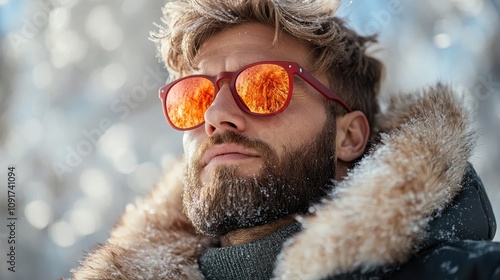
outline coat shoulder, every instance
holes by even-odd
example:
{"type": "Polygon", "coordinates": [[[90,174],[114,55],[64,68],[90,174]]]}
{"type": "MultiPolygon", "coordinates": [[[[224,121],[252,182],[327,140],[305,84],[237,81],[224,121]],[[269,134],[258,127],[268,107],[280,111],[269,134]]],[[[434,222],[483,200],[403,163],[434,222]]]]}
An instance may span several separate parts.
{"type": "Polygon", "coordinates": [[[409,260],[408,262],[393,273],[391,279],[411,279],[414,275],[418,274],[421,279],[484,279],[500,279],[500,242],[463,240],[461,241],[449,242],[443,243],[423,251],[409,260]]]}
{"type": "Polygon", "coordinates": [[[212,246],[214,241],[208,238],[198,235],[192,225],[182,211],[182,184],[180,179],[181,167],[179,163],[169,172],[165,176],[146,198],[128,206],[119,223],[110,233],[110,237],[106,243],[94,249],[91,253],[87,255],[78,268],[72,270],[74,280],[83,279],[203,279],[199,271],[196,258],[206,247],[212,246]]]}

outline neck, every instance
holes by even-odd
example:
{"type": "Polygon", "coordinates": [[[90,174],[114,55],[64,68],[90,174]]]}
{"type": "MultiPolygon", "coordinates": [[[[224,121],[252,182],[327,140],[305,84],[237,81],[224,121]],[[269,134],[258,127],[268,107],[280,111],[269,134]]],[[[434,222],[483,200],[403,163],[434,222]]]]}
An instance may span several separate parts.
{"type": "Polygon", "coordinates": [[[273,233],[279,229],[283,227],[291,224],[295,222],[294,218],[290,216],[283,219],[273,221],[263,225],[249,228],[245,228],[239,229],[232,231],[221,237],[221,246],[223,247],[239,245],[251,242],[264,237],[268,235],[273,233]]]}

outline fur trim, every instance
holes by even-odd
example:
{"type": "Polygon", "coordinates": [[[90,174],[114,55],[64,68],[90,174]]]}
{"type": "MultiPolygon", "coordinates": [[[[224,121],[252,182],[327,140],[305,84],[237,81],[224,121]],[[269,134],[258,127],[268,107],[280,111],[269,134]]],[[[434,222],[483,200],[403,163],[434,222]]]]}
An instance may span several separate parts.
{"type": "MultiPolygon", "coordinates": [[[[424,92],[396,96],[389,100],[387,112],[378,117],[377,131],[380,138],[378,142],[338,186],[328,199],[310,215],[301,218],[304,230],[286,242],[278,260],[275,271],[276,279],[318,279],[358,269],[369,269],[382,265],[398,264],[404,262],[414,253],[431,218],[446,206],[458,192],[475,141],[468,124],[468,115],[447,87],[438,85],[424,92]]],[[[75,279],[203,279],[197,265],[197,256],[216,241],[198,236],[182,210],[182,187],[179,176],[182,171],[179,166],[147,198],[126,211],[120,223],[112,232],[109,241],[89,254],[78,269],[73,271],[75,279]]]]}
{"type": "Polygon", "coordinates": [[[449,88],[439,85],[423,93],[415,93],[395,96],[389,101],[387,113],[379,118],[380,143],[361,161],[339,185],[332,197],[311,216],[302,219],[304,230],[287,243],[278,260],[278,264],[275,270],[276,279],[321,279],[325,277],[359,269],[369,270],[381,265],[392,265],[404,262],[413,254],[431,217],[445,207],[459,191],[461,181],[466,172],[467,162],[473,148],[474,138],[468,126],[468,115],[455,99],[449,88]]]}
{"type": "Polygon", "coordinates": [[[197,235],[192,225],[182,211],[182,186],[180,179],[182,169],[179,163],[150,194],[146,199],[128,207],[117,227],[111,232],[111,236],[106,244],[94,250],[81,264],[80,268],[73,270],[74,279],[187,279],[191,280],[204,279],[197,265],[197,256],[214,241],[197,235]]]}

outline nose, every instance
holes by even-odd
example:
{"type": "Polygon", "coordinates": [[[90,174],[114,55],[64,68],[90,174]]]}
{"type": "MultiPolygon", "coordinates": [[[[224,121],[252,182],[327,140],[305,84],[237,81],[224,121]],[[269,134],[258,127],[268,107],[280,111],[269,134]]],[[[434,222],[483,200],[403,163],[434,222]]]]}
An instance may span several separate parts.
{"type": "Polygon", "coordinates": [[[241,133],[246,129],[246,121],[247,121],[245,113],[240,109],[233,97],[228,84],[224,83],[220,88],[213,102],[205,113],[205,130],[207,135],[211,136],[217,132],[221,132],[225,130],[232,130],[241,133]]]}

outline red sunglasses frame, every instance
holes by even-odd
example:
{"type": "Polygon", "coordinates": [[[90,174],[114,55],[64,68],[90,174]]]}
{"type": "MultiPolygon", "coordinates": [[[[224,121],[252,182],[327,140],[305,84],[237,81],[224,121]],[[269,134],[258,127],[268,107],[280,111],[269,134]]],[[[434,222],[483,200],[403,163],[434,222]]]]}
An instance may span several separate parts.
{"type": "Polygon", "coordinates": [[[159,89],[159,97],[162,103],[163,110],[165,117],[171,126],[176,129],[181,131],[192,130],[206,123],[203,121],[198,125],[187,128],[180,128],[172,123],[168,115],[166,103],[168,93],[173,86],[179,82],[186,79],[196,77],[201,77],[211,81],[215,88],[214,99],[220,89],[219,82],[223,79],[230,79],[230,90],[233,97],[239,108],[246,113],[255,116],[271,116],[276,115],[284,111],[288,106],[292,96],[293,92],[294,77],[297,75],[325,97],[336,102],[340,105],[348,112],[352,112],[352,109],[337,95],[313,76],[302,68],[298,63],[282,61],[262,61],[247,65],[234,72],[220,72],[217,76],[199,75],[190,75],[176,80],[164,86],[159,89]],[[289,93],[285,102],[282,108],[276,112],[264,114],[251,112],[241,99],[236,91],[236,80],[240,73],[249,68],[260,64],[269,64],[281,66],[287,72],[289,79],[289,93]]]}

